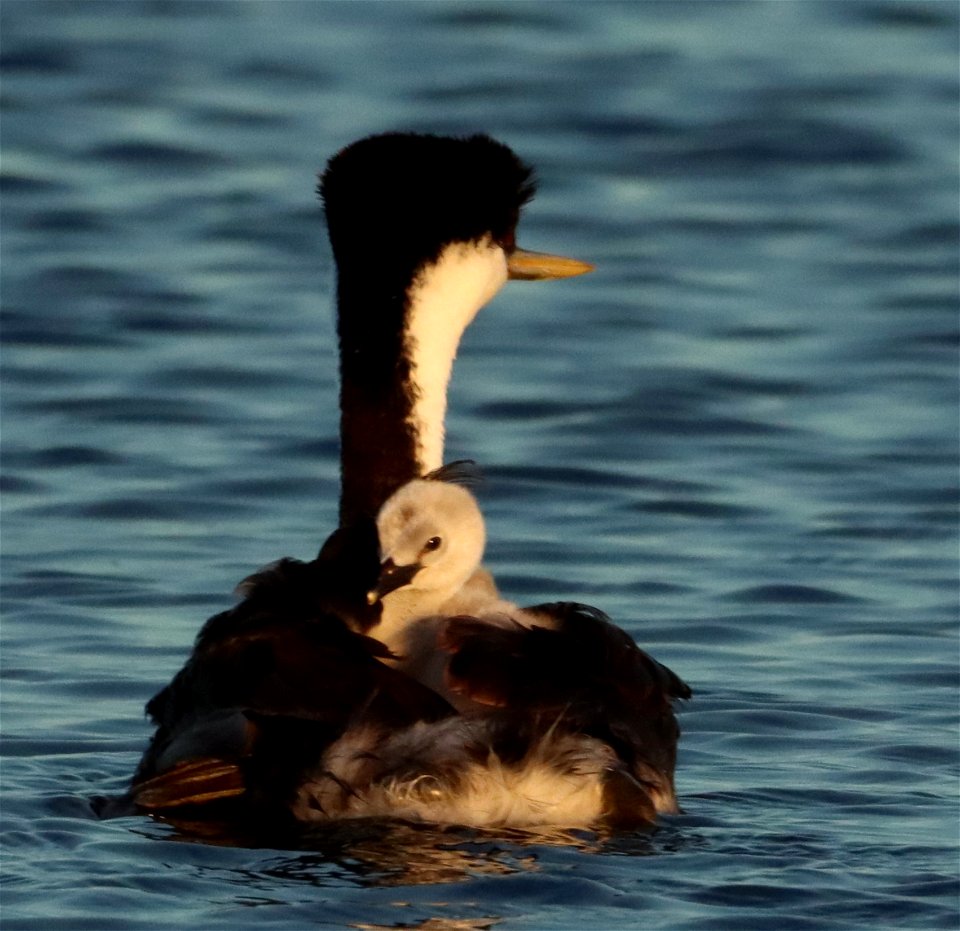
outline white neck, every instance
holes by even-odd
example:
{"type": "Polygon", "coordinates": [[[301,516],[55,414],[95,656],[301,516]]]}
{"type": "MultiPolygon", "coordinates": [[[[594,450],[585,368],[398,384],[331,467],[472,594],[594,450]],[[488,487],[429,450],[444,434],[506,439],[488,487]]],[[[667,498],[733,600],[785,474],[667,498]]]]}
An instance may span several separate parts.
{"type": "Polygon", "coordinates": [[[477,243],[454,243],[444,249],[437,261],[423,269],[411,287],[408,325],[405,337],[415,395],[410,417],[418,443],[418,458],[424,473],[438,468],[443,464],[444,432],[448,383],[461,336],[481,307],[491,299],[507,280],[506,258],[503,249],[487,239],[477,243]]]}

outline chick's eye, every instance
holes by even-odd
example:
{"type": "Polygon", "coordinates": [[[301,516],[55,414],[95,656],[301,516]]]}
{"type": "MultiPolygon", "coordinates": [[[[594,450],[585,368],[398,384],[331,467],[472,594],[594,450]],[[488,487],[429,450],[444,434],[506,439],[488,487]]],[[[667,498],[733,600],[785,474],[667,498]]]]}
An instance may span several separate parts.
{"type": "Polygon", "coordinates": [[[431,552],[437,550],[441,545],[442,541],[440,537],[435,536],[428,539],[424,545],[424,552],[431,552]]]}

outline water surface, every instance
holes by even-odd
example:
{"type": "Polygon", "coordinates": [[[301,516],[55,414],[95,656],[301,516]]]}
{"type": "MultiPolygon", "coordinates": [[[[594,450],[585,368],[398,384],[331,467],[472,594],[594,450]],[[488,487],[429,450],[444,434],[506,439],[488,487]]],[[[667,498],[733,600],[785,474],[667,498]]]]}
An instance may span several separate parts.
{"type": "Polygon", "coordinates": [[[0,9],[3,63],[3,920],[5,929],[213,928],[786,929],[957,928],[957,894],[957,12],[954,3],[64,3],[5,0],[0,9]],[[96,821],[88,799],[123,788],[149,735],[142,704],[179,668],[203,619],[229,605],[236,582],[279,555],[310,557],[336,520],[337,466],[331,259],[313,190],[316,172],[337,148],[366,133],[391,129],[493,133],[538,166],[542,189],[522,223],[528,248],[563,251],[598,263],[596,274],[567,282],[509,286],[480,316],[464,340],[452,387],[448,454],[485,464],[490,565],[511,597],[530,602],[568,598],[596,603],[692,684],[676,780],[685,812],[648,834],[533,838],[382,824],[232,848],[145,818],[96,821]]]}

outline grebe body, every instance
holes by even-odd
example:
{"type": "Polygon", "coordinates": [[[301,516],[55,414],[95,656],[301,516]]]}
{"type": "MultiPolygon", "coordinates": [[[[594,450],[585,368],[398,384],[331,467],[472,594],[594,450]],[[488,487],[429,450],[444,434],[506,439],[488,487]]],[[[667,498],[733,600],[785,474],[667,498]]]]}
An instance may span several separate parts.
{"type": "Polygon", "coordinates": [[[530,170],[505,146],[481,135],[463,139],[389,133],[355,142],[332,159],[320,184],[336,266],[341,390],[341,523],[313,561],[282,559],[242,583],[240,603],[206,622],[183,669],[146,706],[157,729],[133,778],[128,800],[141,811],[254,813],[306,821],[359,816],[392,816],[487,826],[586,825],[601,819],[634,824],[675,808],[672,780],[678,730],[670,702],[690,691],[597,610],[568,602],[520,609],[503,600],[482,565],[484,524],[471,494],[451,485],[463,510],[451,529],[457,555],[426,538],[410,563],[408,518],[432,520],[429,498],[445,476],[423,479],[442,464],[447,388],[460,337],[481,307],[509,280],[565,277],[590,270],[585,262],[520,250],[515,237],[521,207],[534,193],[530,170]],[[410,497],[391,525],[385,510],[397,495],[410,497]]]}

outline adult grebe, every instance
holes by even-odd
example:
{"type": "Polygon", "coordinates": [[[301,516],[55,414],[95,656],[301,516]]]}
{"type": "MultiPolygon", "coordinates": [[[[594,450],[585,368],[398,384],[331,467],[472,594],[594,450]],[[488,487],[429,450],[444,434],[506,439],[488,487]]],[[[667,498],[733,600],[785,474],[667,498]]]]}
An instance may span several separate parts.
{"type": "MultiPolygon", "coordinates": [[[[300,820],[382,814],[486,825],[587,824],[602,816],[631,823],[674,808],[672,778],[677,731],[669,700],[690,694],[672,673],[655,663],[597,610],[564,603],[525,610],[540,623],[496,625],[486,618],[464,617],[445,625],[439,645],[449,658],[445,671],[448,698],[403,670],[378,636],[385,586],[374,517],[397,488],[438,466],[442,458],[446,388],[460,336],[480,307],[510,278],[560,277],[589,270],[585,263],[522,252],[514,244],[519,209],[532,193],[529,170],[505,147],[483,136],[460,140],[389,134],[360,141],[333,158],[321,183],[338,275],[338,330],[340,339],[342,476],[341,525],[311,562],[284,559],[244,582],[241,604],[207,621],[183,670],[146,707],[158,728],[133,779],[129,798],[144,811],[229,808],[231,813],[288,813],[300,820]]],[[[459,592],[489,605],[499,598],[489,577],[477,569],[459,592]]]]}
{"type": "MultiPolygon", "coordinates": [[[[320,183],[336,265],[341,379],[341,525],[312,562],[285,559],[245,582],[241,604],[207,621],[183,670],[146,707],[157,729],[133,779],[131,798],[142,808],[157,810],[238,797],[258,804],[288,801],[305,764],[317,760],[317,749],[337,738],[361,710],[369,723],[397,728],[454,713],[438,695],[381,662],[388,655],[383,645],[362,635],[378,623],[381,606],[364,601],[379,572],[377,540],[373,519],[383,501],[403,483],[441,464],[447,384],[461,334],[481,306],[510,278],[531,279],[572,276],[591,269],[585,262],[519,250],[514,237],[521,208],[534,191],[530,170],[507,147],[484,136],[457,139],[391,133],[358,141],[332,159],[320,183]]],[[[493,588],[482,571],[474,581],[481,588],[493,588]]]]}

